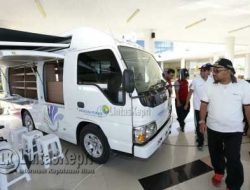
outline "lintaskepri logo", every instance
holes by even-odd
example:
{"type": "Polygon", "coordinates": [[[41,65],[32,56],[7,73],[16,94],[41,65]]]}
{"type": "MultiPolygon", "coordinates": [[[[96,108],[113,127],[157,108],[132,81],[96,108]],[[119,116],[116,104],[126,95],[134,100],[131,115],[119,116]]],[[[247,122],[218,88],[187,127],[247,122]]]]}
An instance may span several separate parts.
{"type": "Polygon", "coordinates": [[[14,171],[19,167],[20,163],[20,157],[17,151],[13,150],[14,149],[5,148],[0,150],[0,173],[3,174],[8,174],[14,171]]]}

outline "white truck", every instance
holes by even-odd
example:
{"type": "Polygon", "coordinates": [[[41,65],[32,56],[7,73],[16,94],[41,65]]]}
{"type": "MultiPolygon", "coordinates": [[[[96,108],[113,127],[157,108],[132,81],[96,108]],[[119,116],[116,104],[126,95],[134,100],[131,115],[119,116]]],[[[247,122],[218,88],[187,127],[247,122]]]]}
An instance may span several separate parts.
{"type": "Polygon", "coordinates": [[[89,28],[83,28],[66,34],[62,37],[31,33],[6,29],[0,29],[0,62],[4,96],[0,100],[2,107],[5,107],[5,113],[19,114],[23,123],[29,130],[36,129],[49,133],[54,133],[62,139],[81,146],[88,157],[98,163],[104,163],[108,160],[111,149],[131,154],[141,158],[148,158],[159,148],[170,132],[172,123],[171,108],[171,99],[165,87],[165,82],[162,76],[162,72],[153,56],[149,53],[133,45],[115,40],[105,33],[89,28]]]}

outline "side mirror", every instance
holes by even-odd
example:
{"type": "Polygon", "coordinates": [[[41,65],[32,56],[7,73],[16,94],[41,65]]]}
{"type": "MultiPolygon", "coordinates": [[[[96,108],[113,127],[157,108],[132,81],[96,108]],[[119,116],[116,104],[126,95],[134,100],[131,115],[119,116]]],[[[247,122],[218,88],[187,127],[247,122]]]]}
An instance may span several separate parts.
{"type": "Polygon", "coordinates": [[[134,75],[133,71],[129,69],[125,69],[123,73],[123,76],[122,81],[123,87],[126,92],[131,93],[134,91],[135,87],[134,75]]]}

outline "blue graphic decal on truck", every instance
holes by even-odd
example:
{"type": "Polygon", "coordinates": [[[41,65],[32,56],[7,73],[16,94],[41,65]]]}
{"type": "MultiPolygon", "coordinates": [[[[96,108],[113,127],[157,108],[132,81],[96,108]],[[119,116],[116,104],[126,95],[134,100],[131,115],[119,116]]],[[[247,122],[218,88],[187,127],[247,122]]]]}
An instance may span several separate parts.
{"type": "Polygon", "coordinates": [[[50,120],[54,125],[55,123],[55,122],[63,119],[63,115],[59,113],[58,112],[58,107],[56,106],[51,105],[49,106],[48,107],[48,113],[50,120]]]}
{"type": "Polygon", "coordinates": [[[58,113],[58,107],[53,105],[49,105],[46,110],[47,114],[46,113],[44,119],[47,124],[52,131],[57,131],[59,127],[59,121],[63,120],[64,116],[62,115],[64,114],[58,113]]]}

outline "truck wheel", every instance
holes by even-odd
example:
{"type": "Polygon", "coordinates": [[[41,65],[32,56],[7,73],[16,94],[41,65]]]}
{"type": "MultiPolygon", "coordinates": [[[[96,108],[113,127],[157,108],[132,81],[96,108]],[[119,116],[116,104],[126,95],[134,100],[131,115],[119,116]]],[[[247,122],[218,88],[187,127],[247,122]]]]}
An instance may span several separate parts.
{"type": "Polygon", "coordinates": [[[29,112],[28,111],[24,111],[22,115],[22,120],[23,126],[27,128],[29,130],[27,131],[32,131],[35,127],[33,120],[29,112]]]}
{"type": "Polygon", "coordinates": [[[80,144],[83,149],[83,150],[87,156],[88,157],[92,160],[97,163],[102,164],[108,161],[110,153],[110,148],[107,140],[105,136],[101,130],[94,125],[93,124],[89,124],[83,128],[80,134],[80,144]]]}

